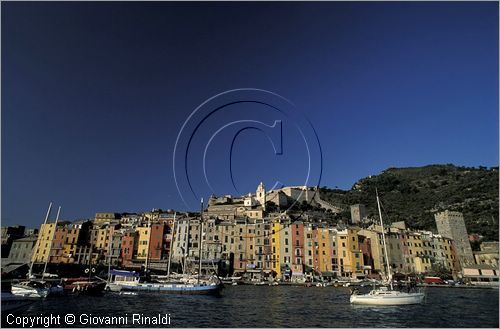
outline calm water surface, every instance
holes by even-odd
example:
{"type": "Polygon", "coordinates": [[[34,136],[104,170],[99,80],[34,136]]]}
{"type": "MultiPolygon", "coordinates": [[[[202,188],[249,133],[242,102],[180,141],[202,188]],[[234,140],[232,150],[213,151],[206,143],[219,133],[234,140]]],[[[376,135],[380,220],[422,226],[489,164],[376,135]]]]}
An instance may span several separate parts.
{"type": "MultiPolygon", "coordinates": [[[[129,327],[136,326],[131,324],[131,313],[142,313],[148,316],[169,313],[172,327],[494,327],[499,328],[499,290],[490,289],[427,288],[426,302],[421,305],[390,307],[357,306],[349,304],[349,290],[343,288],[323,287],[301,287],[279,286],[274,287],[262,286],[229,286],[224,289],[220,296],[202,296],[172,295],[153,293],[140,293],[136,296],[112,294],[107,294],[101,297],[81,296],[71,296],[51,297],[33,304],[27,309],[15,315],[26,316],[57,314],[64,315],[71,313],[78,316],[82,313],[91,314],[95,316],[124,316],[128,313],[129,327]]],[[[2,327],[8,327],[5,316],[3,311],[2,316],[2,327]]],[[[78,320],[73,327],[78,326],[78,320]]]]}

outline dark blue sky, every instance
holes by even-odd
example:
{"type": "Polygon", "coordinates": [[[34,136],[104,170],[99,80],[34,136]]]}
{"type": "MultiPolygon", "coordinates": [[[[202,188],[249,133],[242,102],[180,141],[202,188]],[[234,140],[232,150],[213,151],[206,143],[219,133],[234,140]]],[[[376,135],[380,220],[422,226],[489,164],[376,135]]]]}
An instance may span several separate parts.
{"type": "MultiPolygon", "coordinates": [[[[390,167],[415,166],[438,163],[472,166],[498,166],[498,4],[494,2],[308,3],[9,3],[2,2],[2,225],[21,224],[37,227],[42,221],[49,201],[62,205],[62,217],[69,219],[91,217],[98,211],[144,211],[154,207],[185,209],[174,182],[172,159],[177,134],[190,113],[207,98],[229,89],[251,87],[273,91],[290,100],[310,121],[317,133],[323,153],[322,185],[348,189],[357,180],[390,167]]],[[[238,151],[232,155],[238,191],[251,192],[261,179],[268,186],[278,179],[289,184],[303,184],[303,155],[277,159],[267,141],[256,131],[246,131],[235,141],[238,151]]],[[[284,124],[283,149],[286,156],[299,148],[284,124]]],[[[249,105],[241,109],[236,119],[249,119],[260,110],[249,105]]],[[[211,162],[223,161],[226,150],[219,148],[210,152],[211,162]]],[[[215,170],[210,179],[217,182],[219,173],[215,170]]]]}

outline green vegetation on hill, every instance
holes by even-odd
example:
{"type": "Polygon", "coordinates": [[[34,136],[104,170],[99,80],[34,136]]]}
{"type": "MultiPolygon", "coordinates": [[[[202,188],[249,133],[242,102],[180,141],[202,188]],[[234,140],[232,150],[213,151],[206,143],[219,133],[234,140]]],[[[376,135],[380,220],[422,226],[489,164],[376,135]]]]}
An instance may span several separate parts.
{"type": "Polygon", "coordinates": [[[433,165],[411,168],[390,168],[377,175],[361,179],[348,191],[335,189],[321,188],[320,192],[321,198],[333,204],[340,205],[346,209],[338,216],[344,220],[350,219],[350,205],[361,203],[366,206],[367,216],[374,219],[378,218],[375,192],[375,188],[378,189],[383,208],[384,221],[390,222],[405,221],[409,228],[429,230],[436,232],[434,213],[446,210],[459,211],[463,213],[467,229],[469,234],[477,233],[483,236],[485,240],[498,240],[499,194],[499,184],[498,167],[489,168],[459,167],[447,163],[447,165],[433,165]]]}

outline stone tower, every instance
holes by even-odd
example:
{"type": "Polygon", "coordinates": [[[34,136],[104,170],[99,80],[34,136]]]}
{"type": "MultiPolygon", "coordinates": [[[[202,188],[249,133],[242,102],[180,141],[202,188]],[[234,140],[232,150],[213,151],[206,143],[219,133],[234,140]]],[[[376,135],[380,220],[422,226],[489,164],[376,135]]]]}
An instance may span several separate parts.
{"type": "Polygon", "coordinates": [[[266,194],[266,193],[264,185],[261,181],[257,188],[256,193],[256,199],[263,209],[265,212],[266,194]]]}
{"type": "Polygon", "coordinates": [[[353,224],[357,224],[363,221],[363,220],[366,216],[366,214],[365,205],[361,204],[354,204],[356,205],[351,205],[350,209],[351,211],[351,223],[353,224]]]}
{"type": "Polygon", "coordinates": [[[459,212],[449,211],[447,210],[443,212],[435,214],[435,219],[438,233],[443,236],[454,240],[457,256],[462,266],[474,264],[474,259],[465,224],[463,214],[459,212]]]}

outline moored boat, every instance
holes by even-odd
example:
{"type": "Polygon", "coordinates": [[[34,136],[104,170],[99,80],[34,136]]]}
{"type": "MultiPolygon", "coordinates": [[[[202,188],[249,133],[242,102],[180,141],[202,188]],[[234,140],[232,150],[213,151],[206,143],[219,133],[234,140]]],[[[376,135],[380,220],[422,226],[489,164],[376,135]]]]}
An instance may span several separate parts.
{"type": "Polygon", "coordinates": [[[187,294],[206,295],[215,294],[219,293],[222,288],[221,284],[205,282],[189,284],[191,283],[141,283],[137,285],[131,286],[124,286],[123,289],[126,290],[152,291],[175,294],[187,294]]]}
{"type": "Polygon", "coordinates": [[[123,287],[120,285],[114,283],[108,282],[107,284],[106,282],[105,289],[103,290],[107,291],[114,292],[119,292],[121,291],[123,287]]]}
{"type": "Polygon", "coordinates": [[[62,280],[64,291],[68,293],[72,293],[90,295],[101,295],[103,292],[107,282],[103,281],[94,280],[87,277],[79,277],[77,278],[63,278],[62,280]]]}
{"type": "Polygon", "coordinates": [[[13,284],[12,283],[11,289],[11,293],[16,296],[20,297],[39,298],[44,298],[48,296],[50,292],[50,288],[46,282],[31,280],[13,284]]]}
{"type": "Polygon", "coordinates": [[[393,288],[393,283],[391,273],[391,268],[389,262],[386,243],[383,223],[380,202],[377,191],[376,195],[382,235],[382,239],[384,250],[388,281],[389,281],[390,289],[387,287],[383,287],[375,288],[367,294],[358,294],[357,288],[353,291],[350,297],[350,303],[354,304],[375,305],[403,305],[418,304],[423,302],[425,297],[425,293],[418,291],[410,291],[406,292],[395,290],[393,288]]]}
{"type": "Polygon", "coordinates": [[[200,281],[192,282],[192,280],[173,282],[141,282],[139,274],[135,272],[119,270],[113,270],[110,272],[112,279],[111,284],[116,285],[121,287],[121,290],[128,291],[152,291],[176,294],[216,294],[221,290],[222,284],[214,276],[207,279],[201,279],[200,281]]]}
{"type": "Polygon", "coordinates": [[[407,292],[392,290],[390,290],[386,287],[381,287],[371,291],[367,294],[357,294],[355,293],[350,296],[350,302],[353,304],[376,305],[401,305],[418,304],[423,302],[425,294],[420,292],[407,292]]]}

